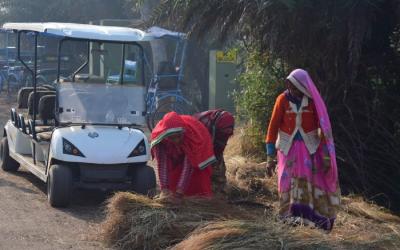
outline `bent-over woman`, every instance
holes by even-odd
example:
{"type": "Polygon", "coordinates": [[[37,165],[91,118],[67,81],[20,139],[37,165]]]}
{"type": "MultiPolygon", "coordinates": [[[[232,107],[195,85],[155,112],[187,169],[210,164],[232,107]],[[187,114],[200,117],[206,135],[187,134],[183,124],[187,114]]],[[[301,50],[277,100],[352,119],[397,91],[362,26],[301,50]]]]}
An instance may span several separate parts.
{"type": "Polygon", "coordinates": [[[213,150],[213,146],[210,134],[203,124],[191,116],[185,115],[179,115],[173,111],[165,115],[152,131],[151,138],[152,155],[157,159],[159,182],[161,190],[160,199],[173,202],[179,201],[184,196],[197,196],[208,197],[212,196],[211,179],[212,169],[211,165],[216,161],[213,150]]]}

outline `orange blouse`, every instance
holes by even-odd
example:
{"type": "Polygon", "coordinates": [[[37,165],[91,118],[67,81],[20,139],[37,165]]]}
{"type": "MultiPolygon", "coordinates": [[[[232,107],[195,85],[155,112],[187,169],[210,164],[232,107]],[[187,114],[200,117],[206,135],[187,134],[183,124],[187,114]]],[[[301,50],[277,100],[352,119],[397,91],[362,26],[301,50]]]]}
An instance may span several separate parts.
{"type": "MultiPolygon", "coordinates": [[[[278,135],[278,131],[280,130],[292,136],[296,127],[296,113],[292,111],[292,107],[290,106],[289,101],[286,97],[284,92],[277,97],[274,107],[270,122],[268,128],[266,139],[266,143],[275,143],[278,135]]],[[[305,133],[310,132],[319,128],[319,124],[317,112],[313,101],[309,97],[307,106],[303,107],[302,118],[302,123],[301,125],[305,133]]]]}

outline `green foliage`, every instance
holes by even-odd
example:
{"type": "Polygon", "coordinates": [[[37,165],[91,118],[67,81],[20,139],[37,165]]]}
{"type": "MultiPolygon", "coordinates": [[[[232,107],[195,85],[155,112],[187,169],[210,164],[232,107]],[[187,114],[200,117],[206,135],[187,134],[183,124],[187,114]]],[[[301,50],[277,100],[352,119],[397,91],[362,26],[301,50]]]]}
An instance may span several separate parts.
{"type": "Polygon", "coordinates": [[[283,65],[277,61],[271,60],[267,54],[259,54],[256,50],[248,53],[245,59],[245,70],[238,78],[241,88],[234,95],[238,112],[240,119],[248,121],[248,125],[245,129],[242,145],[242,153],[246,155],[257,156],[261,156],[265,154],[264,140],[268,124],[276,98],[282,91],[284,87],[284,79],[285,73],[283,65]]]}

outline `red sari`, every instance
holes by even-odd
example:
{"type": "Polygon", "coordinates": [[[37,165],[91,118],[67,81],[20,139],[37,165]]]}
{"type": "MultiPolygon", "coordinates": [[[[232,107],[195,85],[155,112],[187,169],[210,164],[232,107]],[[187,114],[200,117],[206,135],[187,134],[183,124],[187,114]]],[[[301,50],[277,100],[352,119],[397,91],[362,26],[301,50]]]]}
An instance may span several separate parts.
{"type": "Polygon", "coordinates": [[[157,159],[160,182],[161,189],[168,189],[174,192],[178,189],[183,189],[184,195],[189,196],[212,196],[211,181],[211,175],[212,171],[211,166],[216,160],[213,150],[213,146],[210,134],[203,124],[191,116],[183,115],[179,115],[174,112],[170,112],[158,123],[152,132],[151,139],[152,155],[157,159]],[[169,136],[183,132],[183,139],[182,143],[178,145],[168,140],[169,136]]]}

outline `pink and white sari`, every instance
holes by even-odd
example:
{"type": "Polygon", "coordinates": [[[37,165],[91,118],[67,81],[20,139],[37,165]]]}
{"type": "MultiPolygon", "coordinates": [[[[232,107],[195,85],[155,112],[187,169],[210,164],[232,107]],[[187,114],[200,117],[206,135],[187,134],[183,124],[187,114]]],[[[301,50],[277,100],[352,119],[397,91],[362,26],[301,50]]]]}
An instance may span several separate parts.
{"type": "Polygon", "coordinates": [[[280,199],[280,216],[284,218],[291,217],[301,217],[307,222],[326,230],[331,230],[333,226],[337,210],[340,204],[340,189],[338,183],[338,175],[334,142],[332,135],[331,125],[325,104],[312,80],[307,72],[301,69],[296,69],[290,73],[287,79],[308,97],[312,99],[316,107],[320,127],[323,138],[315,154],[310,154],[303,140],[294,140],[287,155],[278,149],[277,155],[278,157],[278,188],[280,199]]]}

